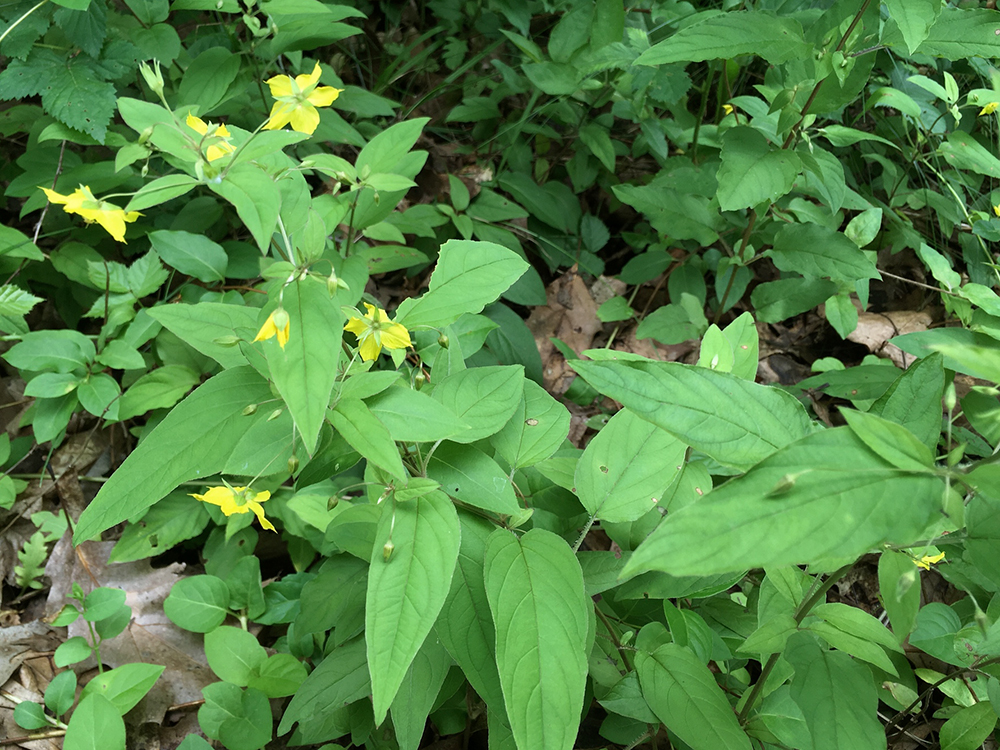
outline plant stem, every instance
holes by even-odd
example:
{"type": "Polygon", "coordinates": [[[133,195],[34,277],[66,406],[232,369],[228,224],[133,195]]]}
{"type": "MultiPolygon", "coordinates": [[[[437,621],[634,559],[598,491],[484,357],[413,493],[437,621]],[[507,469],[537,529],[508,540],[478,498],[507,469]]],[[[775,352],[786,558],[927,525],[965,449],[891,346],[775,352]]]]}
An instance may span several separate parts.
{"type": "MultiPolygon", "coordinates": [[[[853,567],[855,563],[850,563],[837,570],[826,579],[797,609],[794,618],[796,625],[800,624],[814,607],[824,598],[828,590],[853,567]]],[[[773,670],[780,656],[780,652],[771,655],[763,668],[759,677],[739,714],[740,723],[745,723],[751,709],[761,694],[768,677],[773,670]]]]}

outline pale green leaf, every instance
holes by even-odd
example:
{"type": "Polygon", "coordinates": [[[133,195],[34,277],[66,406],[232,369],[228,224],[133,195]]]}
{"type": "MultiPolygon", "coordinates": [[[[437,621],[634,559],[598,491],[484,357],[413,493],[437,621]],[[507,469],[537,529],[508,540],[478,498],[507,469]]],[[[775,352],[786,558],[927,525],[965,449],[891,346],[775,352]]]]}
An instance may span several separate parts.
{"type": "Polygon", "coordinates": [[[726,132],[723,137],[722,164],[717,174],[719,207],[725,211],[729,211],[752,207],[768,201],[773,202],[790,191],[802,167],[800,159],[794,152],[771,147],[761,133],[752,127],[738,126],[726,132]]]}
{"type": "Polygon", "coordinates": [[[744,470],[809,432],[810,423],[805,411],[796,399],[784,391],[744,380],[733,375],[677,363],[645,361],[599,361],[574,360],[569,364],[593,387],[684,442],[725,464],[744,470]]]}
{"type": "Polygon", "coordinates": [[[573,748],[582,709],[587,670],[588,609],[591,605],[585,595],[581,568],[567,543],[553,533],[535,528],[519,539],[507,530],[497,529],[487,542],[485,562],[486,589],[496,628],[496,658],[508,717],[518,748],[545,748],[549,750],[569,750],[573,748]]]}
{"type": "Polygon", "coordinates": [[[435,491],[411,501],[383,505],[372,554],[366,601],[365,634],[376,724],[382,722],[415,656],[434,624],[449,592],[459,552],[460,538],[459,520],[451,500],[443,493],[435,491]],[[392,546],[387,555],[386,546],[391,540],[392,546]]]}
{"type": "Polygon", "coordinates": [[[896,22],[907,46],[909,53],[913,54],[924,40],[928,37],[930,31],[942,9],[942,0],[885,0],[886,6],[892,19],[896,22]]]}
{"type": "Polygon", "coordinates": [[[455,442],[471,443],[499,432],[513,415],[523,395],[524,369],[521,365],[491,366],[469,368],[450,375],[439,382],[432,393],[433,397],[470,427],[452,438],[455,442]]]}
{"type": "Polygon", "coordinates": [[[571,416],[568,410],[539,385],[530,380],[525,380],[522,399],[504,428],[490,438],[492,444],[511,467],[517,469],[532,465],[552,455],[568,436],[571,416]]]}

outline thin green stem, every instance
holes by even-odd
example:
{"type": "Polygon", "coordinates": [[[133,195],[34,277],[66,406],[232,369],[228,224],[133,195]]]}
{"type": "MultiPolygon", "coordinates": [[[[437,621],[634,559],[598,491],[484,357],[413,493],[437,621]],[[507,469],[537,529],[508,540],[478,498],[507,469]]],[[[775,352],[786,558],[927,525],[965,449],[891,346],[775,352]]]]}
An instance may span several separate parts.
{"type": "Polygon", "coordinates": [[[0,36],[0,45],[8,35],[12,31],[21,23],[25,20],[36,10],[49,1],[47,0],[42,0],[27,11],[4,31],[0,36]]]}

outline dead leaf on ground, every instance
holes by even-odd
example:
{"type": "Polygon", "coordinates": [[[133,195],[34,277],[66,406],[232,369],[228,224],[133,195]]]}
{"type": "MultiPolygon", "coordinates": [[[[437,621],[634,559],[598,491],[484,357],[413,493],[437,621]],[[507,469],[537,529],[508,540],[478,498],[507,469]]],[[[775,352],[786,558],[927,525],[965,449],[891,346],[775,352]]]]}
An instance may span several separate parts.
{"type": "Polygon", "coordinates": [[[905,369],[915,361],[916,357],[905,353],[894,345],[887,343],[892,337],[908,333],[927,330],[932,320],[930,314],[920,311],[891,311],[883,313],[859,312],[858,327],[847,337],[850,341],[864,345],[874,354],[891,359],[898,367],[905,369]]]}
{"type": "MultiPolygon", "coordinates": [[[[162,665],[167,668],[137,710],[141,714],[129,718],[138,723],[161,723],[168,706],[200,700],[202,687],[217,680],[204,660],[201,636],[178,628],[163,613],[163,601],[180,577],[185,565],[176,562],[158,570],[151,567],[148,559],[127,563],[107,564],[114,542],[86,542],[73,549],[67,534],[56,545],[46,567],[46,573],[53,582],[46,605],[46,617],[53,617],[61,610],[75,580],[86,593],[99,586],[122,589],[126,592],[126,604],[132,608],[132,620],[123,633],[102,643],[101,654],[105,666],[113,667],[136,662],[162,665]]],[[[85,623],[80,619],[69,627],[69,636],[88,635],[85,623]]]]}

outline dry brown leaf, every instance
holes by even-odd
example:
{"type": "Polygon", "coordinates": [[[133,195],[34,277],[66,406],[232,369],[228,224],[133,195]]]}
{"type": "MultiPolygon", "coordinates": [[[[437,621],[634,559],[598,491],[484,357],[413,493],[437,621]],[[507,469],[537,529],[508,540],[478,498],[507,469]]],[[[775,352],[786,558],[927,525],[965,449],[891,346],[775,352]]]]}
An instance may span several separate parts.
{"type": "Polygon", "coordinates": [[[848,336],[848,340],[862,344],[878,356],[890,358],[898,367],[905,369],[917,359],[888,342],[892,337],[908,333],[927,330],[931,322],[931,317],[928,313],[920,311],[891,311],[883,313],[860,312],[857,329],[848,336]]]}

